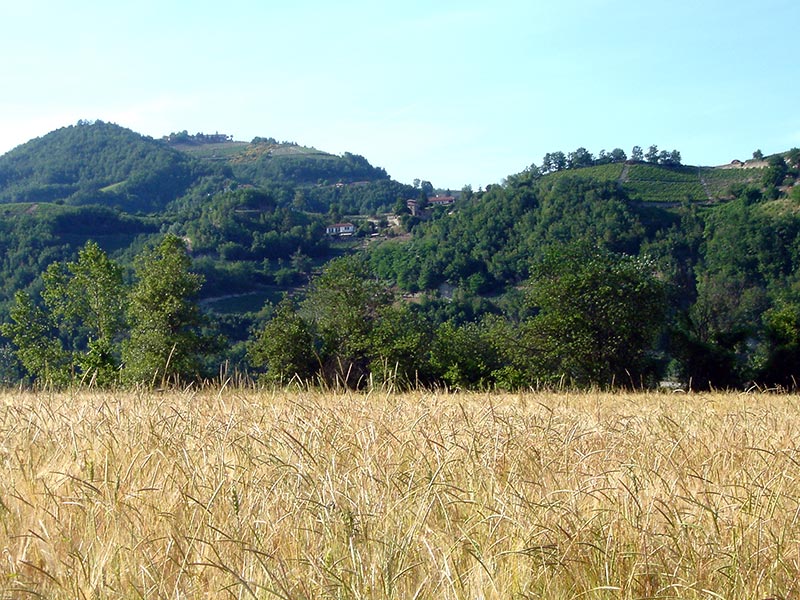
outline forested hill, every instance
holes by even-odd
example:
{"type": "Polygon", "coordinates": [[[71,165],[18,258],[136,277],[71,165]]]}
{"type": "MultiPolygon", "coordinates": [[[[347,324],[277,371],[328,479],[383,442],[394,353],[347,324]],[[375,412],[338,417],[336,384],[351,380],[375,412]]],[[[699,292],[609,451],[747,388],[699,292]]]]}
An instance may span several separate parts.
{"type": "MultiPolygon", "coordinates": [[[[608,346],[618,333],[593,315],[615,303],[598,300],[608,293],[622,302],[625,292],[614,292],[613,267],[635,256],[639,267],[664,285],[662,336],[651,358],[661,360],[660,373],[697,386],[742,386],[748,381],[796,386],[800,351],[800,151],[794,150],[759,161],[759,168],[745,165],[723,170],[630,163],[561,170],[543,175],[537,168],[509,177],[504,184],[464,195],[453,211],[435,209],[433,218],[414,223],[410,240],[390,240],[371,249],[370,266],[381,280],[393,282],[422,306],[435,322],[448,322],[461,346],[471,353],[470,374],[494,359],[478,349],[494,346],[502,356],[501,369],[519,359],[518,368],[529,373],[564,373],[566,359],[585,351],[588,358],[608,346]],[[531,359],[554,361],[549,367],[525,365],[531,359]],[[559,298],[541,295],[559,285],[559,298]],[[552,340],[560,340],[551,356],[545,351],[552,340]],[[513,333],[495,328],[499,318],[513,333]],[[587,339],[598,343],[590,352],[587,339]],[[700,186],[697,198],[690,190],[700,186]]],[[[636,315],[637,307],[629,305],[616,313],[625,323],[636,315]]],[[[486,369],[482,376],[497,383],[501,374],[486,369]]]]}
{"type": "MultiPolygon", "coordinates": [[[[312,380],[353,374],[362,382],[397,364],[411,381],[458,386],[525,386],[536,380],[608,384],[624,378],[637,385],[665,376],[697,385],[741,386],[750,380],[795,387],[800,372],[800,149],[716,168],[681,165],[679,152],[635,152],[630,161],[622,150],[594,157],[586,151],[547,154],[545,161],[484,190],[436,194],[430,182],[398,183],[358,154],[335,156],[310,147],[263,137],[240,143],[223,134],[173,134],[157,141],[113,124],[80,122],[24,144],[0,159],[0,323],[20,315],[15,337],[28,335],[27,319],[59,296],[55,274],[68,272],[80,248],[99,260],[105,252],[130,279],[140,256],[149,256],[165,236],[203,282],[195,297],[213,317],[213,338],[224,341],[208,366],[214,373],[222,362],[270,370],[278,378],[303,371],[312,380]],[[251,336],[271,318],[255,355],[246,356],[251,336]],[[305,347],[302,365],[280,353],[305,347]],[[329,234],[329,226],[348,222],[347,237],[329,234]]],[[[0,377],[12,381],[20,366],[8,352],[14,341],[0,337],[0,377]]],[[[57,344],[87,342],[84,329],[63,341],[58,325],[44,323],[57,344]]]]}
{"type": "Polygon", "coordinates": [[[156,140],[111,123],[82,121],[30,141],[0,157],[0,203],[49,202],[76,205],[97,204],[117,208],[127,212],[150,213],[163,211],[176,201],[182,206],[236,186],[264,187],[277,185],[303,190],[299,208],[326,213],[334,202],[343,212],[373,212],[390,207],[398,197],[408,194],[410,188],[392,180],[383,168],[372,166],[364,157],[350,153],[338,156],[290,142],[278,142],[271,138],[256,138],[250,143],[232,141],[229,136],[180,133],[156,140]]]}
{"type": "Polygon", "coordinates": [[[20,202],[59,202],[67,204],[99,204],[119,207],[128,211],[151,211],[163,209],[169,202],[183,195],[201,173],[194,160],[162,143],[119,126],[98,121],[91,123],[80,122],[76,125],[62,128],[23,144],[0,158],[0,199],[3,203],[20,202]]]}
{"type": "Polygon", "coordinates": [[[265,299],[304,282],[311,270],[343,251],[326,233],[326,226],[348,218],[357,224],[360,236],[372,232],[382,220],[372,215],[388,213],[398,200],[411,197],[419,191],[391,179],[383,168],[372,166],[364,157],[350,153],[338,156],[291,142],[279,142],[271,138],[256,138],[250,142],[235,142],[228,135],[178,133],[156,140],[112,123],[82,121],[30,141],[0,157],[0,321],[4,318],[16,290],[36,291],[41,285],[41,273],[54,261],[72,260],[87,241],[93,240],[129,269],[134,256],[166,231],[180,235],[192,248],[195,265],[206,278],[201,294],[204,298],[251,293],[249,304],[239,303],[234,312],[259,311],[265,299]]]}
{"type": "Polygon", "coordinates": [[[697,253],[696,227],[710,216],[727,212],[727,205],[743,198],[760,205],[759,211],[791,219],[793,212],[785,210],[787,199],[800,200],[800,188],[797,184],[800,161],[800,150],[717,167],[701,167],[659,162],[653,145],[651,160],[628,160],[600,163],[591,157],[585,165],[570,167],[566,159],[553,167],[547,155],[544,168],[532,167],[482,191],[465,190],[454,211],[433,210],[432,218],[418,220],[406,217],[414,236],[407,242],[385,244],[372,252],[372,261],[380,276],[397,283],[401,289],[412,292],[436,289],[443,284],[475,294],[497,293],[526,279],[531,268],[551,246],[586,238],[615,252],[634,255],[643,251],[665,253],[664,260],[675,260],[665,238],[694,246],[697,253]]]}

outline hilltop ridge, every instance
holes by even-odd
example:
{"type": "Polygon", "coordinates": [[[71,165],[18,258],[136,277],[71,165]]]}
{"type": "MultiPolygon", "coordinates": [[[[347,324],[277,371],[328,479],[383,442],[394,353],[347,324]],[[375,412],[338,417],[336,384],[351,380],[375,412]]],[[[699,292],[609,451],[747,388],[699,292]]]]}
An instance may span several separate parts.
{"type": "MultiPolygon", "coordinates": [[[[99,121],[82,121],[77,124],[61,128],[21,145],[0,157],[0,203],[19,202],[56,202],[70,204],[101,204],[135,212],[162,211],[176,200],[197,194],[238,185],[320,187],[342,183],[366,182],[371,184],[392,181],[385,170],[371,165],[364,157],[349,153],[339,156],[288,142],[280,143],[271,138],[256,138],[250,142],[239,142],[224,134],[171,135],[157,140],[118,125],[99,121]]],[[[389,205],[396,199],[383,197],[373,201],[389,205]]],[[[319,209],[329,200],[317,192],[319,209]]]]}

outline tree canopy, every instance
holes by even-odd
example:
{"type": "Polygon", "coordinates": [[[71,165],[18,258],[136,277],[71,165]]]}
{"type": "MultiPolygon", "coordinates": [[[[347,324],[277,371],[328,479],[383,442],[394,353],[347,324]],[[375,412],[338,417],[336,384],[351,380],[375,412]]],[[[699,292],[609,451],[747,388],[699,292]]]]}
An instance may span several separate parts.
{"type": "Polygon", "coordinates": [[[183,241],[168,234],[159,245],[138,257],[133,286],[125,285],[121,266],[109,258],[96,243],[88,242],[80,252],[76,261],[52,263],[43,275],[43,287],[38,299],[24,291],[17,292],[8,320],[0,329],[16,348],[16,355],[30,376],[41,382],[62,386],[76,381],[96,386],[110,386],[122,383],[151,385],[180,378],[193,379],[202,375],[202,357],[214,350],[213,340],[201,332],[204,319],[194,300],[202,284],[202,277],[192,272],[183,241]]]}
{"type": "Polygon", "coordinates": [[[191,262],[183,240],[173,235],[166,235],[158,246],[138,257],[135,267],[136,281],[131,289],[127,311],[130,333],[121,350],[126,380],[136,382],[162,382],[181,377],[196,378],[202,373],[202,356],[211,349],[212,340],[204,338],[201,329],[204,319],[196,300],[203,282],[202,276],[191,271],[191,262]]]}

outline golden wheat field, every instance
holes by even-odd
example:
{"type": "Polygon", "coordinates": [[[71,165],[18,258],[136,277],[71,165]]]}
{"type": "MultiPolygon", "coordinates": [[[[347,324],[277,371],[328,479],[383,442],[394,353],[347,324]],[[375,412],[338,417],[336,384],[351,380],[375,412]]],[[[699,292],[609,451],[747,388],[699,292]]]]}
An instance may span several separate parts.
{"type": "Polygon", "coordinates": [[[5,391],[0,398],[0,593],[2,598],[364,598],[486,599],[491,598],[719,598],[732,599],[799,598],[800,586],[800,397],[757,394],[657,394],[553,393],[503,394],[280,392],[225,390],[164,393],[29,393],[5,391]]]}

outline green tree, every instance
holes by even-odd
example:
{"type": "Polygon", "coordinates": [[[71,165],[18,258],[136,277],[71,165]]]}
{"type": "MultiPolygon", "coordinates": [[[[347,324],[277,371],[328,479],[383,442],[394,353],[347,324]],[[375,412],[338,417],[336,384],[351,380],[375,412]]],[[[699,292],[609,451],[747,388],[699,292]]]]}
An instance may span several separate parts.
{"type": "Polygon", "coordinates": [[[452,321],[446,321],[436,329],[431,351],[431,364],[436,374],[443,379],[446,384],[454,388],[485,388],[491,386],[494,381],[493,374],[501,367],[500,358],[492,345],[487,338],[485,329],[477,322],[468,322],[460,326],[452,321]]]}
{"type": "Polygon", "coordinates": [[[763,184],[768,187],[772,186],[777,188],[778,186],[782,185],[788,171],[788,168],[785,159],[779,154],[770,157],[767,162],[768,166],[763,175],[763,184]]]}
{"type": "Polygon", "coordinates": [[[787,388],[796,390],[800,381],[800,334],[800,305],[796,302],[780,302],[765,312],[763,316],[769,350],[757,378],[770,385],[779,384],[787,388]]]}
{"type": "Polygon", "coordinates": [[[77,261],[51,264],[43,275],[42,306],[36,306],[32,298],[26,294],[17,294],[10,322],[4,326],[4,333],[10,337],[19,350],[18,355],[25,368],[35,377],[60,384],[66,383],[73,375],[100,385],[108,385],[117,381],[119,369],[119,343],[125,330],[124,309],[127,290],[123,283],[121,268],[106,255],[95,242],[89,242],[79,252],[77,261]]]}
{"type": "Polygon", "coordinates": [[[364,382],[369,373],[369,334],[381,311],[391,303],[391,295],[384,286],[372,276],[365,258],[361,256],[347,256],[330,262],[323,272],[311,281],[307,297],[301,305],[301,313],[307,318],[319,346],[323,377],[328,381],[356,387],[364,382]]]}
{"type": "Polygon", "coordinates": [[[610,154],[611,162],[616,163],[623,162],[627,160],[627,156],[625,152],[619,148],[614,148],[610,154]]]}
{"type": "Polygon", "coordinates": [[[34,302],[33,298],[25,292],[19,291],[15,294],[15,301],[10,311],[10,321],[2,325],[2,334],[10,338],[16,349],[14,353],[30,375],[42,382],[58,385],[66,385],[72,377],[72,365],[71,358],[58,336],[58,331],[49,314],[34,302]]]}
{"type": "Polygon", "coordinates": [[[391,293],[372,275],[363,256],[348,256],[333,261],[310,283],[304,300],[298,306],[290,299],[281,300],[270,321],[257,334],[248,351],[252,364],[257,367],[266,367],[265,380],[283,384],[296,376],[305,381],[318,377],[330,384],[360,387],[372,378],[378,382],[390,381],[403,387],[429,381],[428,355],[431,339],[430,329],[425,319],[407,305],[393,306],[391,293]]]}
{"type": "Polygon", "coordinates": [[[262,378],[269,383],[284,384],[296,378],[302,381],[310,380],[315,372],[317,364],[316,352],[314,346],[314,338],[307,323],[298,312],[296,303],[286,295],[276,307],[273,315],[249,346],[248,355],[253,366],[267,368],[262,378]]]}
{"type": "Polygon", "coordinates": [[[378,382],[392,381],[402,387],[409,387],[430,382],[429,352],[432,339],[431,328],[425,319],[407,304],[397,306],[391,305],[381,309],[369,334],[369,346],[370,372],[378,382]]]}
{"type": "Polygon", "coordinates": [[[56,316],[62,317],[70,324],[83,324],[90,332],[91,337],[112,341],[124,329],[124,308],[126,292],[123,280],[121,267],[107,256],[97,243],[89,241],[79,253],[77,262],[53,263],[43,275],[44,285],[43,298],[56,316]]]}
{"type": "Polygon", "coordinates": [[[393,207],[392,211],[394,215],[399,216],[409,214],[409,210],[407,202],[408,201],[399,196],[396,201],[393,207]]]}
{"type": "MultiPolygon", "coordinates": [[[[701,259],[695,267],[697,290],[696,300],[689,308],[673,339],[684,380],[691,379],[694,387],[737,387],[755,379],[769,384],[786,383],[779,372],[787,362],[784,358],[794,352],[790,326],[796,306],[800,305],[798,280],[800,219],[788,206],[777,212],[770,203],[760,202],[760,193],[752,188],[741,188],[736,199],[721,205],[705,216],[701,259]]],[[[794,375],[792,369],[783,369],[786,376],[794,375]]]]}
{"type": "Polygon", "coordinates": [[[212,340],[200,333],[204,320],[196,300],[204,277],[191,271],[191,261],[184,242],[181,238],[168,233],[157,247],[137,257],[135,264],[136,281],[131,291],[128,309],[130,337],[123,346],[124,375],[127,382],[151,384],[179,378],[193,378],[200,375],[203,355],[213,350],[212,340]]]}
{"type": "Polygon", "coordinates": [[[572,169],[582,168],[592,166],[594,163],[594,156],[585,148],[581,147],[570,153],[567,157],[567,168],[572,169]]]}
{"type": "Polygon", "coordinates": [[[308,209],[308,202],[305,193],[300,189],[295,191],[294,197],[292,203],[292,209],[299,211],[304,211],[308,209]]]}
{"type": "Polygon", "coordinates": [[[535,354],[543,378],[564,378],[578,385],[639,384],[648,374],[648,354],[662,325],[665,311],[665,297],[662,284],[656,279],[649,264],[642,259],[614,253],[585,242],[577,242],[551,249],[534,269],[530,284],[529,301],[540,311],[527,326],[525,345],[535,354]]]}
{"type": "Polygon", "coordinates": [[[310,272],[313,265],[313,262],[311,258],[302,252],[299,247],[290,258],[291,267],[301,274],[306,275],[310,272]]]}
{"type": "Polygon", "coordinates": [[[680,152],[677,150],[673,150],[670,152],[663,150],[658,153],[657,158],[658,164],[665,166],[680,166],[682,158],[680,152]]]}
{"type": "Polygon", "coordinates": [[[800,167],[800,149],[794,147],[787,152],[785,159],[786,162],[790,168],[796,168],[800,167]]]}
{"type": "Polygon", "coordinates": [[[428,194],[423,187],[418,194],[417,199],[417,209],[419,215],[428,208],[429,204],[429,199],[428,194]]]}
{"type": "Polygon", "coordinates": [[[568,164],[566,155],[560,151],[548,153],[543,157],[541,171],[544,174],[561,171],[566,168],[568,164]]]}
{"type": "Polygon", "coordinates": [[[119,343],[126,326],[124,314],[127,292],[123,279],[121,267],[109,258],[95,242],[89,241],[79,253],[77,261],[64,264],[54,262],[43,275],[44,285],[42,296],[52,315],[69,333],[75,353],[76,362],[82,374],[91,374],[101,385],[110,384],[117,380],[120,360],[119,343]],[[86,342],[81,339],[81,329],[85,333],[86,342]]]}

